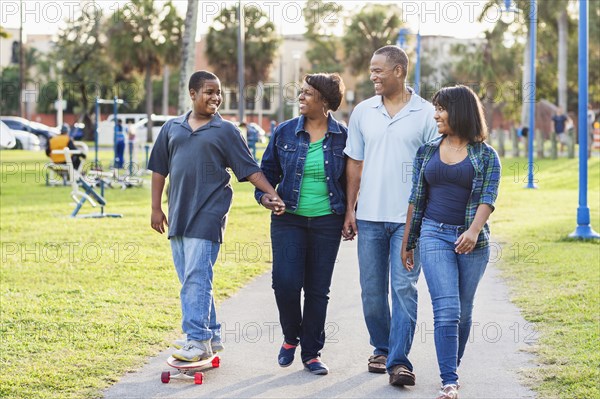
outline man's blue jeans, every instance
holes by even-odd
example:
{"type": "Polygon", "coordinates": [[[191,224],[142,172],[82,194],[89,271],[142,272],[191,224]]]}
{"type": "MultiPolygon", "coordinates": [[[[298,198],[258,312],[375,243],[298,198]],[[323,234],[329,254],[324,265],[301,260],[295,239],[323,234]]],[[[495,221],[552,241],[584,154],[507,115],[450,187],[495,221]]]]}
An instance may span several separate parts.
{"type": "Polygon", "coordinates": [[[301,356],[303,363],[319,356],[325,342],[325,333],[324,329],[332,276],[341,239],[344,216],[334,214],[317,217],[307,217],[286,213],[280,216],[272,215],[271,234],[273,253],[272,283],[279,312],[280,321],[285,341],[292,345],[301,344],[301,356]],[[304,305],[302,310],[301,301],[301,290],[304,290],[304,305]]]}
{"type": "Polygon", "coordinates": [[[365,320],[370,336],[370,342],[374,348],[374,354],[388,356],[387,365],[388,373],[395,365],[405,365],[411,372],[414,368],[408,358],[412,344],[416,325],[418,296],[416,287],[420,271],[420,264],[416,255],[414,269],[409,272],[402,266],[401,249],[405,223],[374,222],[358,220],[358,252],[362,303],[365,320]],[[391,313],[388,299],[390,280],[392,293],[392,302],[391,313]]]}
{"type": "Polygon", "coordinates": [[[457,368],[463,355],[470,331],[472,322],[472,312],[475,293],[478,285],[485,271],[489,258],[489,246],[477,249],[470,253],[460,255],[455,252],[455,242],[462,233],[462,226],[458,226],[439,223],[429,219],[423,219],[419,242],[420,258],[432,301],[434,317],[434,337],[442,384],[456,384],[458,380],[457,368]]]}
{"type": "Polygon", "coordinates": [[[216,320],[216,314],[213,293],[213,268],[218,256],[220,244],[209,240],[177,236],[170,239],[173,258],[178,277],[182,285],[180,293],[182,312],[182,331],[187,334],[187,340],[193,340],[204,341],[214,339],[220,340],[221,326],[216,320]]]}

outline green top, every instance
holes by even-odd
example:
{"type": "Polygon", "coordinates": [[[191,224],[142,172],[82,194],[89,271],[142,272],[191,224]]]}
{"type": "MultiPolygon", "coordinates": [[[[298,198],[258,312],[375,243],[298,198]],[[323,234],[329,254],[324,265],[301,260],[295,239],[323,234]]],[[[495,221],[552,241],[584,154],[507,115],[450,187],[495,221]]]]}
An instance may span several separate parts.
{"type": "Polygon", "coordinates": [[[307,217],[317,217],[332,214],[324,167],[323,139],[316,142],[310,143],[305,163],[303,178],[301,183],[298,207],[296,211],[288,211],[294,214],[307,217]]]}

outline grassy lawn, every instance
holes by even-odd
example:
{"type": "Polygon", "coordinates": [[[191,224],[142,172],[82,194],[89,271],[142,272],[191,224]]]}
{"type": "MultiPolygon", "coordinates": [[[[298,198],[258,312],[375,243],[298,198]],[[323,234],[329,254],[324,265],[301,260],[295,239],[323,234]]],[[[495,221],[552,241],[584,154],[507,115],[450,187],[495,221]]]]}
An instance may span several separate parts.
{"type": "MultiPolygon", "coordinates": [[[[179,286],[172,264],[168,241],[149,228],[150,192],[148,182],[140,188],[106,190],[107,212],[123,213],[123,219],[72,219],[68,217],[72,209],[68,187],[44,187],[45,154],[19,151],[1,151],[0,230],[2,244],[0,278],[0,397],[21,398],[91,398],[101,396],[102,390],[128,371],[138,368],[148,357],[167,347],[170,341],[180,335],[179,286]]],[[[583,398],[600,397],[598,388],[599,368],[600,242],[575,242],[565,237],[575,229],[578,188],[577,160],[545,160],[536,162],[539,190],[524,190],[526,159],[505,159],[501,193],[493,219],[493,234],[503,245],[500,265],[512,288],[512,296],[528,321],[535,323],[537,342],[529,348],[537,354],[539,366],[526,374],[526,381],[544,398],[583,398]]],[[[267,212],[254,203],[251,185],[234,183],[235,196],[226,237],[215,273],[216,294],[221,301],[253,277],[269,269],[270,253],[267,212]]],[[[589,200],[594,228],[600,232],[600,162],[595,158],[590,164],[589,200]]],[[[87,205],[81,213],[95,212],[87,205]]],[[[111,154],[105,150],[100,156],[108,158],[111,154]]]]}
{"type": "MultiPolygon", "coordinates": [[[[504,159],[503,164],[503,177],[500,196],[493,219],[493,234],[503,245],[500,265],[512,289],[512,298],[521,309],[527,321],[535,323],[535,331],[530,331],[529,337],[538,336],[539,340],[531,349],[538,357],[538,367],[527,373],[527,382],[538,391],[540,398],[600,398],[598,383],[600,379],[599,327],[600,323],[600,242],[581,242],[566,238],[575,228],[578,203],[578,159],[536,160],[537,190],[524,189],[527,164],[526,159],[504,159]]],[[[600,231],[599,207],[600,203],[600,161],[596,158],[589,162],[589,181],[588,202],[591,212],[593,229],[600,231]]]]}
{"type": "MultiPolygon", "coordinates": [[[[105,194],[108,204],[106,211],[124,214],[122,219],[72,219],[68,217],[73,208],[69,187],[45,187],[44,182],[44,166],[47,160],[43,152],[1,151],[2,162],[0,206],[0,231],[2,243],[0,278],[1,311],[0,326],[0,398],[88,398],[101,396],[101,390],[117,380],[119,376],[142,365],[147,357],[167,347],[171,339],[180,336],[179,284],[172,263],[168,240],[149,228],[150,204],[150,186],[147,181],[142,188],[108,189],[105,194]]],[[[234,183],[234,206],[231,212],[226,239],[215,273],[216,296],[221,300],[270,267],[269,227],[269,215],[252,199],[253,185],[234,183]]],[[[87,204],[80,213],[98,212],[87,204]]],[[[110,157],[110,152],[100,152],[101,157],[110,157]]]]}

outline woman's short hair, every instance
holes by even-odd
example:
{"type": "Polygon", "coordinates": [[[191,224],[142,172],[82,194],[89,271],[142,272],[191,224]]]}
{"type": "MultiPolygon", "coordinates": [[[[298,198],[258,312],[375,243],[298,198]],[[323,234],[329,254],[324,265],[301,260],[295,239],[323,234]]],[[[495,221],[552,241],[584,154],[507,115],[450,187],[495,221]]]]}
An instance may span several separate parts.
{"type": "Polygon", "coordinates": [[[205,81],[214,80],[219,81],[219,78],[214,74],[208,71],[201,70],[192,74],[189,80],[188,90],[199,91],[204,83],[205,81]]]}
{"type": "Polygon", "coordinates": [[[304,81],[309,85],[318,91],[322,99],[326,102],[328,110],[337,111],[341,103],[344,94],[345,88],[343,81],[340,75],[336,73],[329,74],[327,73],[318,73],[316,74],[308,74],[304,77],[304,81]]]}
{"type": "Polygon", "coordinates": [[[438,106],[446,110],[448,114],[448,123],[452,131],[459,136],[466,139],[470,142],[482,142],[487,138],[488,130],[484,114],[483,107],[477,95],[469,87],[462,85],[457,85],[450,87],[442,88],[433,97],[432,102],[434,106],[438,106]]]}

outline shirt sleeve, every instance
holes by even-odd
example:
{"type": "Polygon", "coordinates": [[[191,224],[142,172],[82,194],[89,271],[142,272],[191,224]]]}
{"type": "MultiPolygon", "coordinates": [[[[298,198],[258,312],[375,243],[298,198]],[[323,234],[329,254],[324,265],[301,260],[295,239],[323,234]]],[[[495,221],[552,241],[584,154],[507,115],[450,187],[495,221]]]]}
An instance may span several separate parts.
{"type": "Polygon", "coordinates": [[[344,153],[354,160],[360,161],[364,160],[364,145],[365,147],[364,138],[360,126],[359,119],[360,121],[360,110],[355,109],[350,118],[348,130],[348,136],[344,153]]]}
{"type": "Polygon", "coordinates": [[[161,129],[151,152],[148,164],[148,169],[161,175],[166,177],[169,172],[169,156],[168,139],[170,123],[165,123],[161,129]]]}
{"type": "Polygon", "coordinates": [[[488,147],[487,150],[489,155],[484,163],[484,179],[482,193],[479,204],[486,204],[490,206],[493,212],[495,208],[495,202],[497,198],[501,174],[501,166],[498,155],[492,147],[488,147]]]}
{"type": "MultiPolygon", "coordinates": [[[[277,151],[276,145],[279,134],[279,125],[274,131],[261,160],[261,169],[267,179],[272,187],[276,187],[280,182],[283,173],[277,151]]],[[[264,193],[256,187],[255,192],[255,199],[259,204],[264,193]]]]}
{"type": "Polygon", "coordinates": [[[239,182],[245,182],[250,175],[261,171],[257,163],[252,156],[252,155],[240,130],[233,127],[227,137],[231,137],[225,144],[223,149],[228,165],[232,170],[239,182]]]}

